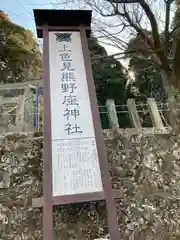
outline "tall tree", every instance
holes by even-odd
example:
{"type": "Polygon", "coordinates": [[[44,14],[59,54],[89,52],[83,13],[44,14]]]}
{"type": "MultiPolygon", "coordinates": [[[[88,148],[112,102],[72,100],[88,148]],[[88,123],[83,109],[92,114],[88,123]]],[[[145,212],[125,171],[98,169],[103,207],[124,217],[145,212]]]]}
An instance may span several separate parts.
{"type": "Polygon", "coordinates": [[[117,104],[121,104],[125,103],[127,97],[126,94],[127,93],[125,88],[126,88],[127,77],[124,71],[122,64],[112,57],[108,57],[107,53],[104,47],[101,46],[95,38],[91,38],[89,41],[89,46],[91,59],[96,89],[98,101],[100,105],[105,105],[107,99],[114,99],[117,104]],[[97,56],[101,59],[96,60],[97,56]]]}
{"type": "MultiPolygon", "coordinates": [[[[152,54],[147,51],[146,50],[146,46],[143,41],[141,37],[138,35],[135,37],[130,39],[126,50],[127,54],[125,53],[126,57],[129,58],[129,70],[133,72],[135,79],[133,86],[134,85],[135,85],[139,92],[138,99],[145,102],[148,97],[152,97],[161,102],[165,101],[165,97],[166,97],[163,85],[162,77],[160,73],[159,69],[152,61],[152,54]],[[136,56],[134,53],[136,50],[136,56]]],[[[152,34],[151,33],[147,31],[148,34],[152,34]]]]}
{"type": "MultiPolygon", "coordinates": [[[[95,14],[94,19],[95,17],[94,27],[97,35],[101,41],[109,43],[119,49],[119,53],[115,55],[123,56],[124,52],[126,51],[129,40],[133,34],[134,38],[138,34],[142,40],[146,48],[144,50],[151,54],[151,59],[147,56],[141,56],[141,59],[149,60],[157,67],[162,77],[163,84],[169,104],[172,110],[171,115],[172,125],[177,117],[177,107],[174,95],[174,88],[179,88],[180,81],[179,80],[179,67],[177,63],[179,56],[178,44],[173,44],[173,55],[169,57],[168,48],[169,40],[173,37],[176,31],[170,28],[170,15],[171,9],[175,0],[167,0],[163,1],[159,0],[148,1],[144,0],[82,0],[78,2],[85,2],[87,6],[94,10],[95,14]],[[164,11],[166,14],[159,14],[161,8],[161,13],[164,11]],[[144,30],[146,28],[149,30],[150,34],[144,30]],[[162,40],[162,31],[165,33],[162,40]]],[[[178,41],[177,37],[174,37],[173,43],[179,42],[178,41]]],[[[138,52],[135,50],[134,55],[138,52]]]]}
{"type": "MultiPolygon", "coordinates": [[[[117,105],[126,104],[126,101],[130,93],[126,87],[127,79],[127,75],[125,72],[123,67],[119,61],[112,57],[108,57],[108,55],[104,47],[99,44],[96,38],[92,37],[89,41],[89,47],[91,60],[95,84],[98,103],[101,106],[105,106],[107,99],[113,99],[117,105]]],[[[101,115],[101,121],[104,128],[108,128],[108,120],[105,107],[101,108],[100,106],[100,112],[104,112],[101,115]]],[[[127,120],[126,116],[125,118],[119,117],[119,121],[122,127],[127,125],[127,120]]]]}
{"type": "Polygon", "coordinates": [[[0,10],[0,82],[2,83],[13,82],[17,82],[40,79],[42,76],[42,57],[37,43],[31,31],[27,30],[22,27],[17,25],[10,20],[7,14],[0,10]]]}

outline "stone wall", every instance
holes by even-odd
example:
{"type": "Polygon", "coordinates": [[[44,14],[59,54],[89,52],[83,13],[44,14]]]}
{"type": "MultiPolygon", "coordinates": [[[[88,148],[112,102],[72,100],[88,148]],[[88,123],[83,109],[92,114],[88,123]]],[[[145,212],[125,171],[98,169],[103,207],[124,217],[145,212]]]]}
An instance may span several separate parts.
{"type": "MultiPolygon", "coordinates": [[[[179,135],[165,136],[145,136],[141,134],[131,137],[127,135],[120,138],[105,134],[105,141],[112,180],[113,188],[119,188],[123,193],[123,198],[117,201],[117,210],[121,235],[123,240],[149,240],[162,240],[180,239],[180,140],[179,135]]],[[[41,135],[33,134],[28,135],[24,134],[8,134],[5,138],[0,149],[0,235],[0,239],[17,240],[25,239],[32,240],[37,240],[42,239],[42,209],[31,209],[32,199],[33,198],[42,196],[42,179],[43,139],[41,135]]],[[[75,204],[65,206],[54,207],[54,228],[55,240],[69,240],[74,239],[81,240],[88,240],[105,237],[108,233],[105,209],[105,202],[93,202],[89,203],[75,204]]]]}

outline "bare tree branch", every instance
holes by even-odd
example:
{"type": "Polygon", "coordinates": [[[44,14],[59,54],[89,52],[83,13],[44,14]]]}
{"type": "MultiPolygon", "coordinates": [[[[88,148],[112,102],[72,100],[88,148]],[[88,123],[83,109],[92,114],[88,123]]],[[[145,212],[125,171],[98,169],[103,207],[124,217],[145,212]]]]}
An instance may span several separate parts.
{"type": "Polygon", "coordinates": [[[156,53],[156,54],[160,61],[162,65],[162,68],[166,71],[170,71],[170,69],[164,50],[161,42],[156,19],[150,7],[145,1],[146,0],[138,0],[134,1],[128,0],[107,0],[118,4],[123,3],[125,12],[123,15],[119,12],[119,14],[125,17],[130,24],[137,32],[148,45],[150,47],[155,50],[155,49],[159,49],[158,50],[156,53]],[[132,19],[126,10],[125,3],[139,3],[142,8],[146,14],[147,18],[148,18],[151,25],[152,33],[152,41],[151,39],[138,25],[137,23],[132,21],[132,19]]]}
{"type": "Polygon", "coordinates": [[[166,1],[166,9],[165,24],[164,37],[165,35],[164,39],[165,47],[165,53],[167,56],[168,50],[168,46],[170,34],[169,32],[170,16],[170,8],[173,1],[174,0],[170,0],[166,1]]]}
{"type": "MultiPolygon", "coordinates": [[[[138,55],[137,52],[137,50],[130,50],[130,51],[115,53],[117,54],[113,54],[105,56],[101,56],[93,55],[95,56],[91,57],[91,61],[103,60],[111,58],[119,59],[118,56],[121,56],[120,59],[125,59],[128,54],[132,54],[133,56],[133,53],[135,57],[136,55],[136,58],[147,61],[152,64],[155,65],[155,66],[160,68],[161,66],[153,61],[153,59],[146,57],[142,55],[138,55]]],[[[153,55],[153,52],[149,52],[148,50],[148,53],[152,53],[153,55]]]]}
{"type": "Polygon", "coordinates": [[[125,4],[132,3],[136,3],[139,1],[137,0],[108,0],[109,2],[118,3],[118,4],[121,3],[125,4]]]}

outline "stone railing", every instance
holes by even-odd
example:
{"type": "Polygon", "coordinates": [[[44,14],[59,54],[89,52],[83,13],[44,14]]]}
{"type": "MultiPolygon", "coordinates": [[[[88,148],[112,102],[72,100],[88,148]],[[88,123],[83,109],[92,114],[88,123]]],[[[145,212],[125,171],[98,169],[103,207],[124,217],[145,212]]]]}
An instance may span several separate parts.
{"type": "MultiPolygon", "coordinates": [[[[2,134],[8,132],[29,132],[42,131],[43,119],[43,108],[42,85],[42,81],[39,85],[40,90],[40,94],[38,100],[38,104],[35,100],[35,82],[25,82],[27,83],[5,84],[0,86],[0,133],[2,134]],[[37,103],[38,105],[38,112],[37,109],[37,103]]],[[[131,135],[137,134],[142,131],[146,134],[167,134],[171,132],[171,128],[168,124],[164,124],[162,110],[160,106],[163,105],[161,104],[157,104],[154,98],[149,98],[144,105],[149,113],[152,124],[153,123],[152,127],[144,128],[140,117],[138,107],[141,105],[136,105],[135,99],[128,99],[126,107],[132,127],[130,128],[126,128],[126,132],[131,135]]],[[[115,104],[113,100],[107,100],[106,106],[106,110],[105,114],[108,116],[109,128],[116,132],[122,133],[124,131],[119,124],[118,117],[118,112],[116,108],[115,104]]],[[[168,106],[167,104],[162,104],[168,106]]]]}
{"type": "MultiPolygon", "coordinates": [[[[106,106],[109,122],[110,129],[114,132],[122,134],[124,132],[125,132],[131,135],[137,135],[137,134],[142,132],[142,130],[145,135],[154,134],[168,134],[170,133],[172,129],[167,122],[164,125],[163,119],[164,117],[160,112],[162,113],[162,109],[159,109],[159,107],[156,102],[154,98],[148,98],[147,100],[147,104],[141,104],[141,106],[146,106],[147,110],[145,111],[148,111],[152,122],[153,123],[152,127],[145,128],[142,126],[141,119],[139,115],[139,111],[138,111],[136,103],[134,99],[128,99],[127,102],[127,110],[131,123],[132,127],[130,128],[121,129],[118,122],[118,119],[116,107],[114,100],[107,100],[106,106]]],[[[167,107],[166,112],[168,109],[167,107]]]]}

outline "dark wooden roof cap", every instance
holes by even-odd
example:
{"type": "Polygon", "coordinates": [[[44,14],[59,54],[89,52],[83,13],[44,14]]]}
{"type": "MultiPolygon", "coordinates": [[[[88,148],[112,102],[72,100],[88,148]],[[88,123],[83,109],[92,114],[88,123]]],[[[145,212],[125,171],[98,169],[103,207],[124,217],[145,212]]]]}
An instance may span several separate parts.
{"type": "MultiPolygon", "coordinates": [[[[91,24],[92,12],[91,10],[62,10],[44,9],[33,9],[35,21],[37,27],[41,27],[45,24],[46,24],[50,26],[58,26],[56,27],[63,26],[74,26],[72,27],[83,25],[89,27],[90,27],[91,24]]],[[[42,36],[42,29],[37,29],[37,34],[40,39],[42,36]]]]}

